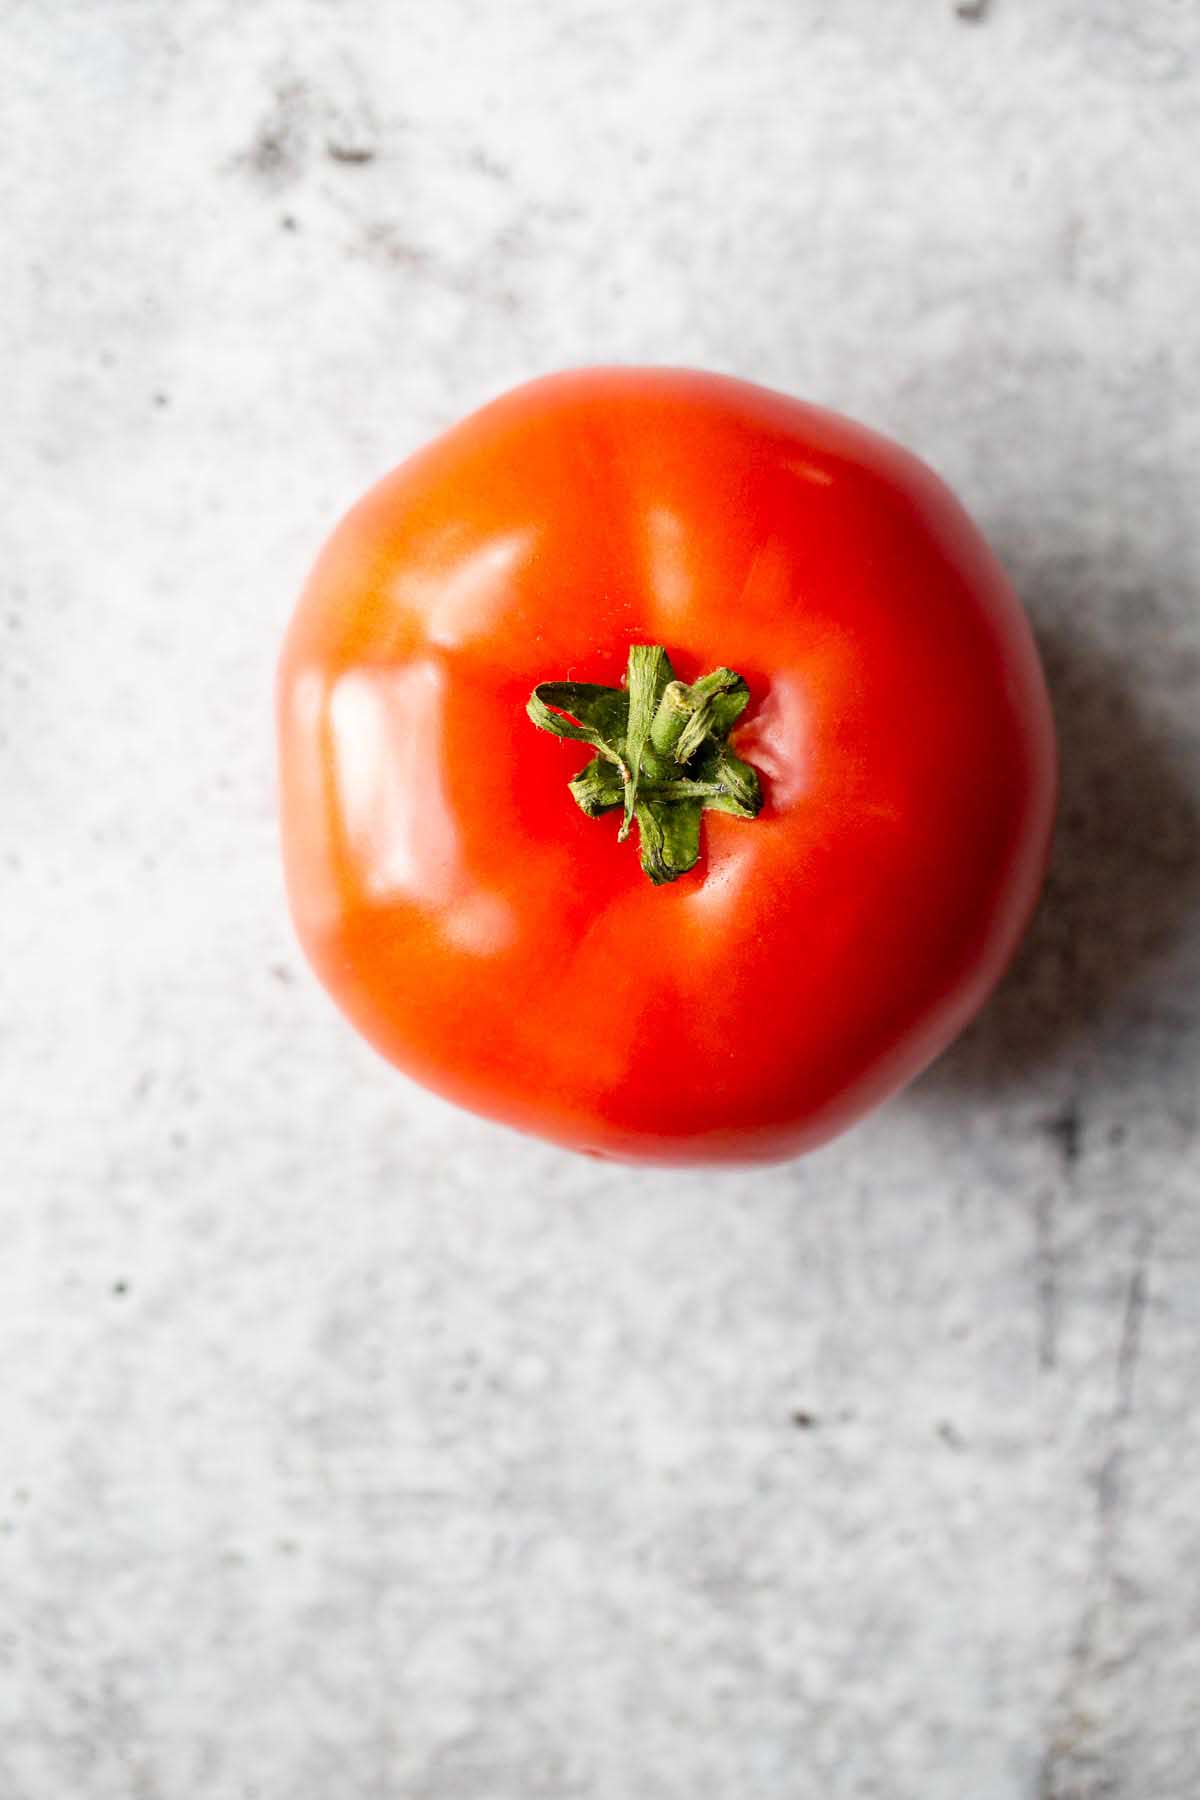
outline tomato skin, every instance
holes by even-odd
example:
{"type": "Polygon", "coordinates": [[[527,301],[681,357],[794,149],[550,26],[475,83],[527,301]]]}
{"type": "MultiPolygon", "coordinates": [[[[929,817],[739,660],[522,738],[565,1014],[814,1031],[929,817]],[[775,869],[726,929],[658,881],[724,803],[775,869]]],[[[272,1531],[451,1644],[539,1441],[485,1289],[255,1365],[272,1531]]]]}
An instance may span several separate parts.
{"type": "Polygon", "coordinates": [[[1033,909],[1047,859],[1055,796],[1054,728],[1029,625],[997,561],[948,489],[906,451],[840,417],[743,382],[681,370],[588,369],[538,380],[489,404],[386,476],[340,523],[317,562],[285,640],[278,690],[283,846],[291,910],[303,947],[340,1006],[380,1052],[413,1077],[466,1107],[581,1151],[665,1164],[781,1159],[820,1144],[916,1075],[968,1022],[1004,969],[1033,909]],[[731,742],[762,776],[766,805],[754,821],[705,812],[698,868],[665,887],[650,886],[612,817],[585,818],[566,790],[590,751],[533,729],[524,707],[535,684],[562,678],[618,685],[632,644],[663,644],[684,681],[724,664],[746,676],[752,700],[731,742]]]}

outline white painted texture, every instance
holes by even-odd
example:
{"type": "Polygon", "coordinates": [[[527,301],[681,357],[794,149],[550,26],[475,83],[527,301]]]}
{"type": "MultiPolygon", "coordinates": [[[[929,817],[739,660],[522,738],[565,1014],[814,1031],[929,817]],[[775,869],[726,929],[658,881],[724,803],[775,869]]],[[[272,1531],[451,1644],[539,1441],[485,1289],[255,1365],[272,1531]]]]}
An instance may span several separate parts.
{"type": "Polygon", "coordinates": [[[939,0],[396,0],[8,0],[0,16],[3,421],[0,432],[0,1800],[1194,1800],[1200,1789],[1200,1238],[1197,1102],[1200,719],[1200,14],[1191,0],[996,0],[973,22],[939,0]],[[1048,901],[1014,976],[976,1029],[910,1095],[807,1162],[760,1174],[642,1175],[578,1161],[456,1114],[397,1079],[349,1034],[299,960],[284,917],[274,832],[270,687],[276,643],[317,542],[361,487],[432,432],[521,377],[601,358],[711,365],[836,405],[911,443],[957,487],[1009,563],[1046,643],[1066,755],[1063,827],[1048,901]]]}

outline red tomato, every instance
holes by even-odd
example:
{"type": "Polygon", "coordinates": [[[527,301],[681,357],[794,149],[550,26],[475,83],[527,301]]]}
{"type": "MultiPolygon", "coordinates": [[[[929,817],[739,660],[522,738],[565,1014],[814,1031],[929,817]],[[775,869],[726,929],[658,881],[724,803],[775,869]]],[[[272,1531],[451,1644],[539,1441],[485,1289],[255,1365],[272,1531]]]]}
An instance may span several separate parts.
{"type": "Polygon", "coordinates": [[[1034,904],[1047,857],[1055,789],[1054,731],[1029,627],[998,563],[946,487],[908,453],[842,418],[737,380],[681,371],[599,369],[541,379],[492,403],[398,467],[349,512],[320,555],[287,637],[278,684],[283,834],[290,903],[302,944],[336,1000],[367,1038],[406,1073],[466,1107],[582,1151],[665,1163],[784,1158],[824,1141],[922,1070],[975,1012],[1009,960],[1034,904]],[[585,743],[537,729],[527,707],[542,725],[595,728],[585,743]],[[633,648],[636,694],[621,691],[633,648]],[[682,717],[688,757],[674,761],[682,717]],[[627,795],[634,832],[622,842],[627,795]]]}

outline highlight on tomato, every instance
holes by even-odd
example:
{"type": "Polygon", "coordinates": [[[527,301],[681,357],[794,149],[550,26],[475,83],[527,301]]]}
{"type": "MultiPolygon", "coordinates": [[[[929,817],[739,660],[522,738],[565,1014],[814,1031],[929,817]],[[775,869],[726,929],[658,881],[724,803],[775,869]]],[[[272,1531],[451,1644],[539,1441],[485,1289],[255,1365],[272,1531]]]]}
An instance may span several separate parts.
{"type": "Polygon", "coordinates": [[[834,414],[734,379],[673,369],[596,368],[539,379],[496,400],[408,459],[349,511],[321,552],[287,634],[277,683],[282,830],[289,903],[303,948],[345,1015],[400,1070],[465,1107],[585,1153],[669,1164],[782,1159],[820,1144],[913,1078],[969,1021],[1008,964],[1034,906],[1047,859],[1055,796],[1055,740],[1043,677],[1027,621],[998,562],[947,487],[904,449],[834,414]]]}

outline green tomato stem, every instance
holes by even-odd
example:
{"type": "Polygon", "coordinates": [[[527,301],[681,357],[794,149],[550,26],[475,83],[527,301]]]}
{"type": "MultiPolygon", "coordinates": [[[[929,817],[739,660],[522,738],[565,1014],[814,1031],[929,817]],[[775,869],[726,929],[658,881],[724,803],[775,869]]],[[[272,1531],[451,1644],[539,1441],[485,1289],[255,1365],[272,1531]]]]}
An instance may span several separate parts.
{"type": "Polygon", "coordinates": [[[663,646],[634,645],[630,648],[625,687],[615,688],[572,682],[539,683],[526,705],[535,726],[561,737],[590,743],[597,755],[568,785],[573,798],[589,818],[620,808],[623,817],[617,839],[623,840],[637,819],[643,872],[657,885],[673,881],[695,866],[700,854],[700,818],[706,807],[753,820],[763,805],[758,772],[734,754],[726,738],[750,699],[747,684],[734,670],[719,668],[689,686],[677,680],[663,646]]]}

